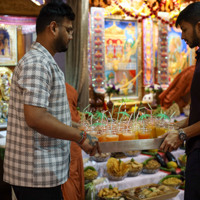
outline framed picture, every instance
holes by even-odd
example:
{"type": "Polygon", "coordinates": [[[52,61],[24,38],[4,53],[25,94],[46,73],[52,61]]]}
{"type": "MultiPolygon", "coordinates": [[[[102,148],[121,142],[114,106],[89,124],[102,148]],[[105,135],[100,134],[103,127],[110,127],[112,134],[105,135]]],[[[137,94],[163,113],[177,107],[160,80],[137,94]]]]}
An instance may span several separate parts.
{"type": "Polygon", "coordinates": [[[138,99],[140,95],[140,91],[139,87],[141,79],[141,77],[137,78],[139,73],[141,70],[141,38],[142,34],[141,29],[141,25],[136,22],[138,21],[114,18],[108,17],[110,18],[105,18],[104,30],[105,36],[105,71],[106,83],[113,84],[120,88],[120,95],[112,95],[112,100],[116,100],[121,99],[125,97],[132,99],[138,99]]]}
{"type": "Polygon", "coordinates": [[[0,66],[12,66],[17,64],[17,33],[16,26],[10,25],[3,25],[5,26],[0,26],[0,66]]]}

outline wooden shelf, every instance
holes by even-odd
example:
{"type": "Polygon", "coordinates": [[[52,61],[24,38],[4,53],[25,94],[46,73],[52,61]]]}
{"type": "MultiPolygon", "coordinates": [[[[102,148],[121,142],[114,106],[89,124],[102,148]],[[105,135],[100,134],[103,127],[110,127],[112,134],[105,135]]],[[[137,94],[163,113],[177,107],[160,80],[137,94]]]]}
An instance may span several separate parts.
{"type": "MultiPolygon", "coordinates": [[[[135,100],[137,101],[126,102],[126,105],[129,106],[134,106],[136,104],[140,104],[141,101],[143,104],[147,104],[150,102],[142,101],[135,100]]],[[[119,106],[123,103],[121,102],[117,102],[113,101],[115,107],[116,106],[119,106]]]]}

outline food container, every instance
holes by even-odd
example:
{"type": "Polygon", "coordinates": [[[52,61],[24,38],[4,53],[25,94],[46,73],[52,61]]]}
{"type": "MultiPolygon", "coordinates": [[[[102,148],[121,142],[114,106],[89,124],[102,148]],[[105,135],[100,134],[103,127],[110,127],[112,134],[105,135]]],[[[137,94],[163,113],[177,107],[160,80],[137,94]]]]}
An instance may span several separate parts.
{"type": "Polygon", "coordinates": [[[143,168],[142,172],[146,174],[152,174],[156,173],[160,170],[160,166],[161,166],[159,162],[152,157],[143,162],[143,168]]]}
{"type": "Polygon", "coordinates": [[[142,172],[146,174],[154,174],[158,172],[159,171],[159,167],[158,169],[151,169],[143,168],[142,172]]]}
{"type": "Polygon", "coordinates": [[[86,184],[92,181],[98,177],[98,173],[95,168],[91,166],[88,166],[84,168],[84,174],[85,184],[86,184]]]}
{"type": "Polygon", "coordinates": [[[186,166],[187,158],[186,154],[182,155],[180,155],[178,159],[178,161],[181,166],[181,167],[185,167],[186,166]]]}
{"type": "Polygon", "coordinates": [[[111,184],[109,187],[110,188],[103,188],[97,193],[96,198],[96,199],[101,200],[124,200],[126,199],[122,197],[122,192],[116,187],[113,188],[111,184]]]}
{"type": "Polygon", "coordinates": [[[143,164],[136,161],[132,158],[130,161],[126,162],[126,164],[127,164],[129,168],[128,172],[128,176],[131,177],[137,176],[141,173],[143,168],[143,164]]]}
{"type": "Polygon", "coordinates": [[[98,154],[99,153],[95,154],[95,155],[90,157],[91,159],[92,160],[98,162],[106,162],[110,157],[110,153],[106,153],[98,154]]]}
{"type": "Polygon", "coordinates": [[[125,198],[123,197],[99,197],[97,194],[97,200],[125,200],[125,198]]]}
{"type": "Polygon", "coordinates": [[[108,172],[106,175],[110,181],[121,181],[125,179],[127,177],[128,173],[128,171],[125,175],[121,176],[116,176],[110,175],[108,172]]]}
{"type": "Polygon", "coordinates": [[[134,177],[140,175],[142,171],[142,169],[138,171],[129,171],[128,173],[128,177],[134,177]]]}
{"type": "Polygon", "coordinates": [[[165,200],[170,199],[176,196],[179,192],[179,190],[169,187],[167,191],[166,191],[161,194],[151,197],[145,197],[141,195],[137,196],[135,195],[135,191],[139,189],[139,188],[143,189],[147,189],[151,187],[153,185],[153,187],[155,187],[159,189],[160,187],[160,185],[158,184],[153,184],[152,182],[152,184],[144,185],[137,187],[127,189],[122,192],[124,197],[125,197],[126,200],[138,200],[142,199],[147,200],[165,200]]]}
{"type": "Polygon", "coordinates": [[[178,189],[181,185],[182,184],[181,175],[167,175],[167,176],[160,180],[159,183],[167,186],[174,187],[172,188],[178,189]]]}
{"type": "Polygon", "coordinates": [[[137,150],[133,151],[127,151],[123,153],[128,157],[134,157],[138,156],[141,152],[141,150],[137,150]]]}

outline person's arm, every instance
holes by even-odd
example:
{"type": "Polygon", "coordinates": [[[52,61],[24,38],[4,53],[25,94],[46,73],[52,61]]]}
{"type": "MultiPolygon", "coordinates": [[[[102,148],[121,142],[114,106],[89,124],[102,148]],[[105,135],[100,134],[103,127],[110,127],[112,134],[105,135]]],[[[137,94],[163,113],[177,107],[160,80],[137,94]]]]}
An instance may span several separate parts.
{"type": "Polygon", "coordinates": [[[72,127],[77,128],[78,128],[82,125],[76,122],[72,121],[72,127]]]}
{"type": "MultiPolygon", "coordinates": [[[[53,116],[44,108],[28,105],[24,105],[24,109],[25,119],[28,126],[40,133],[49,137],[53,137],[54,138],[68,140],[77,142],[80,141],[81,137],[81,131],[78,129],[68,126],[64,124],[58,120],[53,116]]],[[[87,137],[85,141],[80,147],[87,153],[91,155],[95,155],[96,151],[100,152],[98,144],[98,139],[87,134],[87,137]]]]}
{"type": "MultiPolygon", "coordinates": [[[[173,130],[173,131],[168,132],[163,135],[164,140],[160,147],[161,150],[166,151],[170,151],[175,150],[183,143],[179,138],[179,132],[177,130],[173,130]]],[[[186,133],[187,139],[200,135],[200,121],[190,126],[183,128],[183,131],[186,133]]]]}
{"type": "Polygon", "coordinates": [[[179,128],[184,128],[188,126],[189,118],[190,117],[188,117],[184,119],[175,123],[175,126],[179,128]]]}
{"type": "Polygon", "coordinates": [[[190,126],[183,128],[183,130],[186,134],[188,139],[196,136],[200,135],[200,121],[190,126]]]}

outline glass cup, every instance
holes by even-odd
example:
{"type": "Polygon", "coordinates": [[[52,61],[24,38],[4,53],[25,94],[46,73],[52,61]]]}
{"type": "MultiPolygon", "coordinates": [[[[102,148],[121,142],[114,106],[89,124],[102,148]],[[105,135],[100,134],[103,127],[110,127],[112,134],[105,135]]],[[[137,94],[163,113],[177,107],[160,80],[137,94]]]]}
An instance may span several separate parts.
{"type": "Polygon", "coordinates": [[[158,126],[156,126],[156,136],[158,137],[162,135],[168,131],[168,129],[166,125],[164,124],[158,124],[158,126]]]}
{"type": "Polygon", "coordinates": [[[119,135],[115,134],[107,134],[106,137],[106,142],[110,142],[119,141],[119,135]]]}
{"type": "Polygon", "coordinates": [[[106,141],[106,136],[108,133],[107,134],[107,129],[108,128],[104,127],[102,129],[98,131],[97,136],[97,137],[100,143],[101,142],[106,142],[107,140],[106,141]]]}
{"type": "Polygon", "coordinates": [[[141,128],[138,135],[139,139],[150,139],[151,137],[150,129],[146,128],[141,128]]]}
{"type": "Polygon", "coordinates": [[[124,129],[122,132],[121,137],[121,141],[128,140],[135,140],[135,133],[131,130],[133,129],[124,129]]]}

